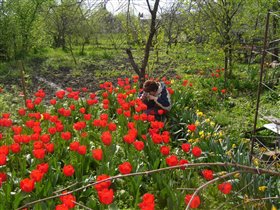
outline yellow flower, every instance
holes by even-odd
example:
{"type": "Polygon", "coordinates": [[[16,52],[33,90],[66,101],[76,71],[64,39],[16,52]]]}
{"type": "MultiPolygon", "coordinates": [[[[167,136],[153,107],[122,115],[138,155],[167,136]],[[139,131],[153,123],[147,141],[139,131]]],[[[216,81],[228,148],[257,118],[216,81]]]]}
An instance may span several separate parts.
{"type": "Polygon", "coordinates": [[[255,166],[259,166],[259,161],[256,157],[255,159],[254,157],[253,162],[255,166]]]}
{"type": "Polygon", "coordinates": [[[204,137],[204,131],[199,131],[199,135],[204,137]]]}
{"type": "Polygon", "coordinates": [[[210,119],[208,118],[204,121],[207,123],[211,122],[210,121],[210,119]]]}
{"type": "Polygon", "coordinates": [[[211,121],[210,124],[210,126],[214,127],[215,126],[215,122],[211,121]]]}
{"type": "Polygon", "coordinates": [[[197,126],[201,125],[200,124],[200,123],[197,119],[195,122],[196,127],[197,126]]]}
{"type": "Polygon", "coordinates": [[[238,173],[234,174],[235,179],[236,178],[239,178],[240,177],[240,173],[238,173]]]}
{"type": "Polygon", "coordinates": [[[264,147],[261,147],[259,148],[260,152],[266,152],[268,150],[264,147]]]}
{"type": "Polygon", "coordinates": [[[173,83],[175,82],[173,78],[170,82],[172,83],[170,84],[175,84],[173,83]]]}
{"type": "Polygon", "coordinates": [[[232,149],[236,148],[236,144],[233,144],[232,147],[232,149]]]}
{"type": "Polygon", "coordinates": [[[227,156],[232,157],[232,152],[233,151],[230,150],[226,151],[226,155],[229,155],[227,156]]]}
{"type": "Polygon", "coordinates": [[[258,189],[259,191],[264,192],[267,188],[267,186],[259,186],[258,189]]]}
{"type": "Polygon", "coordinates": [[[227,174],[227,172],[226,171],[222,171],[217,174],[220,176],[227,174]]]}
{"type": "Polygon", "coordinates": [[[44,119],[44,116],[41,114],[40,122],[41,121],[44,119]]]}
{"type": "Polygon", "coordinates": [[[277,210],[277,209],[273,204],[271,210],[277,210]]]}
{"type": "Polygon", "coordinates": [[[250,141],[250,139],[243,138],[242,141],[242,143],[249,143],[250,141]]]}
{"type": "Polygon", "coordinates": [[[249,201],[249,199],[247,194],[245,194],[244,197],[244,203],[250,202],[249,201]]]}
{"type": "Polygon", "coordinates": [[[198,143],[200,141],[199,138],[196,138],[195,141],[195,143],[198,143]]]}
{"type": "Polygon", "coordinates": [[[204,116],[203,115],[203,112],[202,112],[198,110],[197,112],[197,116],[200,117],[204,116]]]}
{"type": "Polygon", "coordinates": [[[193,143],[195,141],[193,139],[189,139],[188,141],[189,143],[193,143]]]}
{"type": "Polygon", "coordinates": [[[220,137],[224,136],[223,135],[223,131],[220,131],[219,134],[220,137]]]}
{"type": "Polygon", "coordinates": [[[210,157],[211,156],[215,156],[215,153],[213,152],[209,152],[210,157]]]}

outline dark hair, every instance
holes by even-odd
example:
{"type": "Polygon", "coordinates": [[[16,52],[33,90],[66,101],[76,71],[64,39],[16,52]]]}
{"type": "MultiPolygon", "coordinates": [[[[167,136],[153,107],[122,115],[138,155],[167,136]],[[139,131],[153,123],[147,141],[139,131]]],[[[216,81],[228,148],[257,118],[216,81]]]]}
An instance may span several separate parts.
{"type": "Polygon", "coordinates": [[[155,93],[158,89],[158,85],[155,81],[151,80],[146,80],[143,86],[144,93],[145,92],[149,93],[150,92],[154,92],[155,90],[155,93]]]}

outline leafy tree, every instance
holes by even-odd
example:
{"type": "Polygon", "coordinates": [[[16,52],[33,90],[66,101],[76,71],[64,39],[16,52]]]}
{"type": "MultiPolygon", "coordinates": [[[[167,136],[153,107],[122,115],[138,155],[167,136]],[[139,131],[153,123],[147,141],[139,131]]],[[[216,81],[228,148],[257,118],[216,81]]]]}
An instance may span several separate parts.
{"type": "Polygon", "coordinates": [[[182,8],[182,3],[180,2],[174,2],[169,9],[162,14],[161,15],[161,19],[162,25],[164,29],[166,35],[167,41],[167,49],[166,51],[168,55],[169,50],[174,42],[175,46],[176,45],[178,41],[180,33],[181,33],[183,26],[185,23],[186,22],[182,19],[182,15],[179,10],[182,8]]]}
{"type": "Polygon", "coordinates": [[[211,23],[209,26],[219,34],[220,43],[223,48],[224,54],[225,78],[225,84],[228,76],[232,76],[232,66],[233,52],[233,48],[235,37],[233,31],[233,27],[235,23],[238,13],[243,5],[244,1],[238,0],[220,0],[216,1],[212,0],[204,0],[196,2],[205,16],[211,23]]]}
{"type": "Polygon", "coordinates": [[[112,45],[115,49],[119,49],[123,44],[125,41],[124,32],[125,34],[125,29],[122,21],[123,19],[123,15],[121,14],[115,16],[111,13],[104,7],[98,7],[96,11],[93,12],[90,18],[90,21],[93,28],[93,32],[95,37],[96,43],[97,45],[98,43],[98,37],[101,36],[107,40],[110,47],[112,45]]]}
{"type": "MultiPolygon", "coordinates": [[[[1,1],[0,16],[0,34],[1,38],[0,45],[1,51],[4,57],[9,58],[23,58],[27,55],[29,51],[36,41],[34,38],[36,28],[33,27],[38,19],[38,15],[41,7],[47,0],[8,0],[6,1],[1,1]]],[[[41,34],[38,32],[37,36],[41,34]]]]}
{"type": "Polygon", "coordinates": [[[76,27],[80,21],[81,17],[79,14],[79,6],[75,0],[66,0],[68,1],[63,1],[59,2],[55,1],[50,5],[46,14],[46,30],[48,30],[48,32],[53,38],[53,45],[56,49],[60,47],[64,50],[66,50],[66,37],[74,32],[76,27]]]}

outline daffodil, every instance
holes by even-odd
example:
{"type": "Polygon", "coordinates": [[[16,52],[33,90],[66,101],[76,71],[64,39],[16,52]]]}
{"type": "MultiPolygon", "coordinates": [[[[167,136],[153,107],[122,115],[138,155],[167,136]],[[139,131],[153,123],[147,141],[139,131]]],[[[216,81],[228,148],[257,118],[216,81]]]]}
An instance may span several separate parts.
{"type": "Polygon", "coordinates": [[[250,199],[249,198],[247,194],[245,194],[243,198],[244,203],[248,203],[250,199]]]}
{"type": "Polygon", "coordinates": [[[267,151],[268,150],[264,147],[260,147],[259,149],[261,153],[262,151],[262,153],[267,151]]]}
{"type": "Polygon", "coordinates": [[[235,175],[234,173],[234,176],[236,179],[240,177],[240,173],[236,173],[235,175]]]}
{"type": "Polygon", "coordinates": [[[267,186],[259,186],[258,189],[259,191],[264,192],[267,188],[267,186]]]}
{"type": "Polygon", "coordinates": [[[232,152],[233,151],[229,150],[227,152],[226,150],[226,155],[230,157],[232,157],[232,152]]]}
{"type": "Polygon", "coordinates": [[[197,116],[200,117],[204,116],[203,115],[203,112],[199,112],[201,111],[197,112],[197,116]]]}
{"type": "Polygon", "coordinates": [[[254,157],[253,162],[255,166],[259,166],[259,161],[256,157],[255,159],[254,157]]]}
{"type": "Polygon", "coordinates": [[[189,143],[193,143],[195,141],[193,139],[189,139],[188,141],[189,143]]]}
{"type": "Polygon", "coordinates": [[[273,204],[271,210],[277,210],[277,209],[273,204]]]}
{"type": "Polygon", "coordinates": [[[249,143],[250,141],[250,139],[243,138],[241,141],[243,142],[241,143],[249,143]]]}
{"type": "Polygon", "coordinates": [[[227,174],[227,171],[222,171],[218,173],[219,176],[223,176],[223,175],[227,174]]]}

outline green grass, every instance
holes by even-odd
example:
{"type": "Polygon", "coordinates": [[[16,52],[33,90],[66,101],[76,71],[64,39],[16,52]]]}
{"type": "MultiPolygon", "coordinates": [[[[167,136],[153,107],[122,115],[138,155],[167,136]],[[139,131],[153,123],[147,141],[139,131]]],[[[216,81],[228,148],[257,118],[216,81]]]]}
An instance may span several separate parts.
{"type": "MultiPolygon", "coordinates": [[[[176,47],[174,44],[167,55],[165,45],[158,47],[158,59],[156,50],[150,51],[150,59],[147,68],[147,73],[155,77],[161,77],[168,74],[171,69],[182,75],[193,83],[199,90],[196,94],[192,105],[195,104],[197,108],[213,116],[223,127],[227,128],[229,133],[236,135],[240,133],[240,129],[246,130],[251,128],[254,117],[254,112],[256,104],[256,93],[258,85],[259,73],[259,64],[246,65],[242,64],[235,64],[233,69],[234,77],[230,79],[227,88],[228,92],[224,99],[210,94],[209,89],[213,86],[223,87],[223,78],[214,82],[209,75],[217,69],[223,67],[223,54],[221,49],[217,48],[212,49],[208,46],[200,47],[182,44],[179,43],[176,47]],[[197,73],[202,73],[202,75],[197,75],[197,73]]],[[[32,69],[31,63],[37,59],[43,59],[39,70],[51,75],[53,71],[59,72],[63,68],[68,68],[73,77],[78,77],[85,73],[84,70],[88,69],[94,73],[94,77],[103,79],[128,76],[134,73],[129,63],[124,63],[124,59],[128,57],[123,49],[106,49],[108,41],[107,37],[103,37],[98,39],[99,45],[86,45],[84,51],[84,55],[80,55],[81,47],[74,47],[73,51],[78,64],[76,66],[70,53],[61,49],[46,48],[28,57],[26,61],[26,65],[27,75],[32,75],[32,72],[39,69],[32,69]],[[104,48],[97,47],[102,45],[104,48]]],[[[280,102],[279,97],[280,87],[274,87],[275,92],[265,91],[261,98],[260,111],[266,115],[272,115],[280,118],[280,113],[277,108],[280,102]]],[[[0,79],[4,82],[7,78],[14,79],[19,78],[20,74],[16,62],[0,63],[0,79]]],[[[144,48],[137,48],[133,53],[136,63],[140,66],[143,56],[144,48]]],[[[124,43],[121,47],[127,47],[124,43]]]]}

